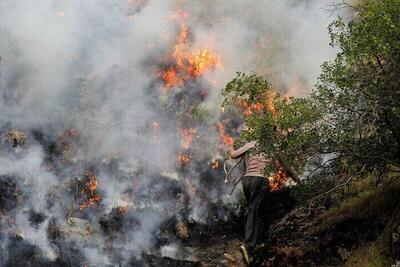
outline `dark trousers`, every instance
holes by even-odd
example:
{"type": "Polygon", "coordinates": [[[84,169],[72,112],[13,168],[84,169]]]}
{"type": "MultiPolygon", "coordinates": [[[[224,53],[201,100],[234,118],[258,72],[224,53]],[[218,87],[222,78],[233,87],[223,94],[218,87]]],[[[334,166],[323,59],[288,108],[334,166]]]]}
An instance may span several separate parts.
{"type": "Polygon", "coordinates": [[[247,203],[247,209],[245,231],[245,244],[249,251],[252,251],[260,240],[260,239],[268,230],[269,223],[268,222],[268,209],[270,205],[269,201],[270,199],[270,189],[269,184],[267,179],[263,177],[245,176],[242,180],[243,189],[244,193],[247,203]]]}

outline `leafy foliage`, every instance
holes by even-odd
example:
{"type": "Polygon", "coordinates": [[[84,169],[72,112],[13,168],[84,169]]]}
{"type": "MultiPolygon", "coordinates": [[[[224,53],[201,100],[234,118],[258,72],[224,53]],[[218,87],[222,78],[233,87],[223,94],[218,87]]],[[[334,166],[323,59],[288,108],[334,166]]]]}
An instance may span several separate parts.
{"type": "MultiPolygon", "coordinates": [[[[234,105],[239,109],[243,109],[243,103],[248,103],[245,108],[248,112],[242,112],[242,116],[246,126],[241,135],[242,139],[248,141],[257,139],[259,144],[258,148],[269,157],[294,167],[298,170],[303,170],[307,164],[307,160],[313,153],[311,145],[317,137],[314,122],[320,118],[320,113],[318,109],[309,99],[297,98],[286,99],[272,89],[269,82],[262,77],[252,74],[247,75],[243,73],[238,73],[237,77],[227,84],[223,92],[225,99],[224,105],[234,105]],[[252,106],[261,107],[248,113],[252,106]]],[[[272,168],[266,171],[275,171],[276,166],[268,166],[272,168]]]]}
{"type": "Polygon", "coordinates": [[[400,1],[396,0],[365,0],[359,7],[357,17],[346,27],[343,20],[339,19],[330,25],[331,44],[339,47],[341,51],[333,62],[325,63],[322,68],[322,74],[313,97],[318,105],[322,107],[325,119],[319,127],[321,132],[326,136],[324,146],[327,151],[338,153],[349,163],[367,167],[365,171],[377,171],[383,174],[387,171],[388,163],[398,164],[400,157],[400,97],[400,1]]]}
{"type": "Polygon", "coordinates": [[[269,156],[292,166],[297,172],[302,173],[309,167],[318,164],[312,168],[326,171],[326,174],[349,176],[356,174],[360,176],[373,172],[378,177],[383,177],[394,166],[400,167],[400,10],[400,0],[364,0],[357,8],[355,18],[347,25],[340,17],[328,27],[331,38],[331,45],[341,49],[334,61],[323,63],[321,76],[312,94],[306,98],[286,98],[274,93],[269,82],[265,78],[252,74],[238,73],[237,77],[227,84],[223,91],[226,104],[243,110],[243,103],[253,112],[242,112],[247,128],[241,134],[242,140],[258,140],[260,150],[269,156]],[[263,108],[256,110],[251,108],[261,104],[263,108]]]}

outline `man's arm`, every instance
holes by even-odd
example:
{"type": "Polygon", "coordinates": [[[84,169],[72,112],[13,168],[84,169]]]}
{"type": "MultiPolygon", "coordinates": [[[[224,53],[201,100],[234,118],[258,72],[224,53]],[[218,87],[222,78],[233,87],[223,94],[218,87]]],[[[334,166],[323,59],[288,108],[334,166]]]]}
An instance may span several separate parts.
{"type": "Polygon", "coordinates": [[[234,159],[241,157],[245,152],[252,148],[256,145],[256,141],[252,141],[252,142],[247,143],[243,146],[236,150],[230,153],[231,158],[234,159]]]}

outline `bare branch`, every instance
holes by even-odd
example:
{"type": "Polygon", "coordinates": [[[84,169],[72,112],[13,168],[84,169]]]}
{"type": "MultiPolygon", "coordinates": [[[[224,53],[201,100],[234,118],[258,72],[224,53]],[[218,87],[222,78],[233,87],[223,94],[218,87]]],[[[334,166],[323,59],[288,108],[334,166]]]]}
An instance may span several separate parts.
{"type": "Polygon", "coordinates": [[[343,187],[349,184],[353,178],[353,176],[350,177],[343,183],[319,195],[318,195],[315,197],[311,199],[310,198],[310,202],[319,198],[322,196],[324,196],[337,190],[338,189],[343,187]]]}

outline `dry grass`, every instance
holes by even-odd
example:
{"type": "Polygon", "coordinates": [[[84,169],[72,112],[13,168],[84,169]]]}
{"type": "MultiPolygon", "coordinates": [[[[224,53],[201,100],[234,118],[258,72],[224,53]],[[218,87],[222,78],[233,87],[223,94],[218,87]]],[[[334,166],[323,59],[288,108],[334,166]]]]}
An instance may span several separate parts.
{"type": "Polygon", "coordinates": [[[325,212],[318,218],[320,227],[319,230],[326,229],[344,220],[351,218],[360,218],[383,217],[389,215],[398,202],[400,193],[400,181],[396,181],[388,185],[375,186],[371,179],[365,179],[367,180],[358,181],[352,184],[349,190],[356,193],[355,195],[344,200],[339,206],[331,208],[325,212]]]}
{"type": "Polygon", "coordinates": [[[380,237],[376,241],[362,246],[352,251],[348,261],[342,266],[346,267],[383,267],[390,266],[390,255],[388,254],[390,246],[390,230],[388,226],[386,228],[380,237]]]}
{"type": "MultiPolygon", "coordinates": [[[[332,228],[339,223],[345,220],[353,218],[368,220],[373,220],[378,218],[384,222],[389,223],[393,210],[398,205],[400,196],[400,180],[398,179],[388,183],[389,177],[380,186],[376,186],[373,179],[369,179],[353,182],[349,188],[347,193],[352,193],[353,196],[346,198],[339,206],[331,208],[322,214],[318,219],[319,227],[318,231],[332,228]]],[[[352,250],[347,260],[344,265],[346,267],[371,267],[390,266],[390,256],[388,253],[390,250],[390,225],[388,224],[376,240],[368,243],[360,244],[352,250]]]]}

